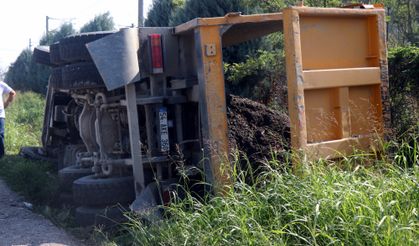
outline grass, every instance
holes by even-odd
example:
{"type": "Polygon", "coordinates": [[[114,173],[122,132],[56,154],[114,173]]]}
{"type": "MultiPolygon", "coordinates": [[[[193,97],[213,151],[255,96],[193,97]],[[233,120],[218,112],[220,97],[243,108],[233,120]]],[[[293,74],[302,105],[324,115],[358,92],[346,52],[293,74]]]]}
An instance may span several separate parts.
{"type": "Polygon", "coordinates": [[[23,158],[18,155],[20,148],[24,146],[39,146],[40,142],[43,117],[43,113],[45,101],[41,95],[35,93],[29,92],[22,93],[18,92],[15,100],[6,111],[6,119],[5,140],[6,156],[0,160],[0,175],[13,190],[18,192],[31,202],[38,204],[47,204],[53,200],[57,191],[56,186],[57,180],[56,176],[52,171],[52,164],[44,162],[29,160],[23,158]]]}
{"type": "Polygon", "coordinates": [[[41,132],[43,121],[44,109],[45,101],[41,95],[32,92],[18,93],[15,100],[7,110],[6,108],[6,128],[5,143],[7,154],[17,154],[22,146],[40,146],[41,132]]]}
{"type": "Polygon", "coordinates": [[[143,223],[134,216],[130,220],[124,227],[124,233],[112,239],[112,244],[125,245],[294,245],[413,245],[419,245],[419,219],[418,215],[419,201],[419,164],[417,148],[417,131],[413,138],[414,144],[409,146],[406,142],[387,144],[386,148],[394,151],[394,155],[385,155],[378,159],[372,159],[370,155],[359,153],[345,158],[338,162],[329,162],[323,161],[305,166],[303,175],[295,176],[291,170],[282,168],[283,164],[273,160],[267,165],[270,171],[265,171],[254,180],[253,185],[249,185],[244,181],[246,174],[240,172],[236,177],[237,181],[225,197],[213,197],[203,202],[190,195],[184,200],[177,202],[166,208],[166,219],[153,224],[143,223]]]}

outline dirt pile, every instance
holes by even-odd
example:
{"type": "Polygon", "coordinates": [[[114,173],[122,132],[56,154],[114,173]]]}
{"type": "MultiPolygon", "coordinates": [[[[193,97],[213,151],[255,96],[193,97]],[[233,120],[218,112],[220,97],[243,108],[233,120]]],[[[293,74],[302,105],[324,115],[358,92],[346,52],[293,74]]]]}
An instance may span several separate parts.
{"type": "Polygon", "coordinates": [[[290,146],[290,137],[289,118],[287,114],[271,109],[264,105],[248,99],[232,95],[227,95],[227,111],[230,146],[246,154],[252,164],[256,164],[272,158],[272,151],[281,152],[288,150],[290,146]]]}

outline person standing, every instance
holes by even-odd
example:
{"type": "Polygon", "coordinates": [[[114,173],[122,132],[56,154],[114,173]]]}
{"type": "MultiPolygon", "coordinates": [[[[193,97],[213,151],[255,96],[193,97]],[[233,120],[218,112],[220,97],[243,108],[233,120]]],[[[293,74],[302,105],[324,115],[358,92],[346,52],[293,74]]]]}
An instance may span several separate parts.
{"type": "Polygon", "coordinates": [[[0,158],[4,157],[5,151],[4,141],[5,125],[5,110],[14,99],[16,92],[8,85],[4,82],[0,80],[0,158]],[[5,102],[3,100],[3,95],[6,94],[7,98],[5,102]]]}

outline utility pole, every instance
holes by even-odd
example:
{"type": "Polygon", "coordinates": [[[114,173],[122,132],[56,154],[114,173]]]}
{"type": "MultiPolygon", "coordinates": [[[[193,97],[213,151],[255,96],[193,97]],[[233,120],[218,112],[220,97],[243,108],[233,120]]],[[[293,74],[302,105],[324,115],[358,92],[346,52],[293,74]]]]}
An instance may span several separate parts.
{"type": "Polygon", "coordinates": [[[144,22],[144,16],[143,12],[144,8],[144,2],[143,0],[139,0],[138,5],[138,27],[142,27],[144,22]]]}
{"type": "Polygon", "coordinates": [[[29,42],[29,50],[33,49],[32,48],[32,42],[30,37],[29,42]]]}
{"type": "Polygon", "coordinates": [[[49,21],[50,17],[48,16],[46,16],[46,34],[47,42],[49,39],[49,21]]]}

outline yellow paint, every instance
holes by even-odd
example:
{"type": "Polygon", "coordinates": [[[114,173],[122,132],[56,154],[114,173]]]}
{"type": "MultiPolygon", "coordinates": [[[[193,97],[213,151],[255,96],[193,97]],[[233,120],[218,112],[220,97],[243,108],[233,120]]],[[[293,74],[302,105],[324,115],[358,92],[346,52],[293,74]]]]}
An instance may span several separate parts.
{"type": "Polygon", "coordinates": [[[383,136],[383,125],[381,91],[381,87],[386,77],[386,60],[384,26],[382,22],[384,14],[383,9],[365,10],[340,9],[303,8],[294,7],[284,10],[284,31],[286,54],[290,117],[293,149],[305,151],[309,159],[328,158],[335,158],[337,153],[349,154],[355,149],[369,151],[375,141],[383,136]],[[305,116],[305,124],[300,121],[305,116]],[[304,98],[304,100],[294,100],[297,98],[304,98]],[[304,109],[299,111],[295,109],[304,109]]]}
{"type": "Polygon", "coordinates": [[[228,132],[226,110],[224,75],[222,59],[222,47],[219,26],[201,26],[196,31],[199,36],[202,62],[202,73],[199,83],[200,89],[203,93],[202,101],[205,108],[208,127],[206,139],[206,144],[210,151],[209,156],[214,183],[215,191],[219,194],[223,194],[225,185],[231,184],[230,173],[231,175],[230,163],[228,160],[229,149],[228,148],[228,132]],[[210,45],[212,52],[207,52],[210,45]]]}
{"type": "Polygon", "coordinates": [[[207,136],[208,143],[211,147],[210,159],[211,167],[218,192],[222,192],[222,186],[231,182],[228,161],[228,147],[224,81],[222,62],[222,47],[237,43],[283,29],[284,34],[288,88],[288,102],[291,127],[291,142],[294,150],[305,151],[309,159],[326,158],[334,158],[339,153],[350,154],[355,148],[368,151],[383,134],[382,93],[388,84],[387,67],[387,56],[385,36],[385,17],[383,9],[353,9],[293,7],[285,9],[280,13],[241,16],[237,14],[214,18],[198,18],[173,28],[174,35],[199,37],[199,45],[202,63],[198,66],[200,73],[200,93],[208,123],[207,136]]]}

